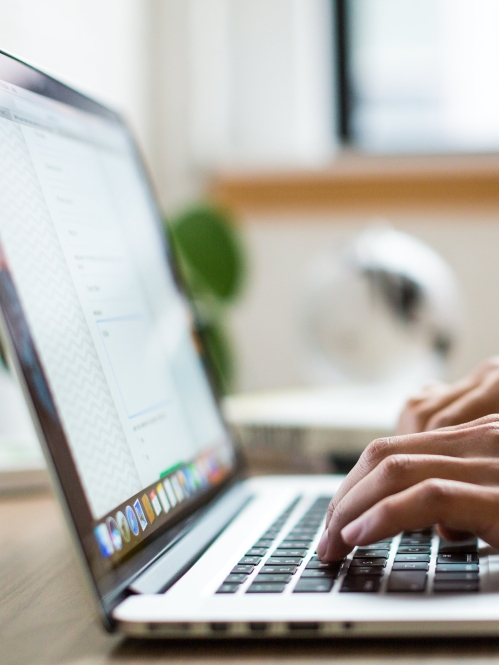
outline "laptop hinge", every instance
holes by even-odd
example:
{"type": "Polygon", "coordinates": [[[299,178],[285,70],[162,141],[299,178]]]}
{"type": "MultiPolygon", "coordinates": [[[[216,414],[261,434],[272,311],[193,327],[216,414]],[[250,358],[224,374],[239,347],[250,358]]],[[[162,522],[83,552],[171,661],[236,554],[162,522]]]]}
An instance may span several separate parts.
{"type": "Polygon", "coordinates": [[[252,497],[245,483],[238,483],[201,517],[199,521],[173,546],[152,564],[130,584],[128,588],[132,593],[143,594],[152,594],[159,593],[170,586],[191,566],[230,522],[251,499],[252,497]]]}

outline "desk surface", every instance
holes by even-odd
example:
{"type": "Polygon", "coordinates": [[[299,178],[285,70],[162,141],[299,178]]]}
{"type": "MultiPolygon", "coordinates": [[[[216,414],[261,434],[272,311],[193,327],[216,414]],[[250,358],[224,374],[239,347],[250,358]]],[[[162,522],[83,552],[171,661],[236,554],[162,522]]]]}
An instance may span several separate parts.
{"type": "Polygon", "coordinates": [[[400,662],[435,663],[454,662],[459,657],[460,663],[490,661],[499,657],[499,640],[461,641],[375,641],[355,642],[335,641],[315,642],[311,641],[221,642],[154,642],[126,640],[106,633],[95,620],[87,598],[58,507],[52,497],[48,495],[0,499],[0,665],[38,665],[42,664],[101,665],[105,663],[147,664],[170,663],[255,665],[259,663],[285,663],[289,665],[328,662],[386,664],[387,657],[392,664],[400,662]]]}

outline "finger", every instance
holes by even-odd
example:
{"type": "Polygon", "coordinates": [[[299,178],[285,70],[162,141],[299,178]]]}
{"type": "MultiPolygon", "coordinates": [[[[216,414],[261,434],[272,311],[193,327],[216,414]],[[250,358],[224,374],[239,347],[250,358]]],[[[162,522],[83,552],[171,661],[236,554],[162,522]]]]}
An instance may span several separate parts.
{"type": "Polygon", "coordinates": [[[488,381],[475,388],[464,395],[442,410],[436,413],[427,421],[425,429],[430,430],[462,423],[468,422],[480,417],[499,412],[499,376],[492,382],[488,381]]]}
{"type": "Polygon", "coordinates": [[[492,486],[499,486],[499,460],[483,459],[464,459],[452,457],[427,455],[393,455],[388,457],[371,472],[357,483],[343,498],[336,507],[327,529],[327,538],[322,538],[317,553],[325,561],[341,560],[352,548],[342,540],[341,532],[344,527],[386,497],[396,494],[428,479],[435,478],[459,481],[492,486]]]}
{"type": "Polygon", "coordinates": [[[499,485],[499,460],[483,459],[465,459],[442,456],[420,455],[395,455],[388,457],[351,489],[337,505],[327,528],[327,537],[321,540],[318,553],[325,561],[340,560],[352,549],[341,538],[341,529],[371,507],[386,497],[404,490],[429,478],[437,478],[489,485],[499,485]]]}
{"type": "Polygon", "coordinates": [[[492,356],[487,359],[480,364],[473,373],[479,380],[481,380],[499,369],[499,356],[492,356]]]}
{"type": "Polygon", "coordinates": [[[397,434],[405,434],[425,431],[427,428],[427,422],[437,413],[467,393],[479,384],[479,379],[474,376],[462,380],[451,386],[444,386],[412,399],[408,401],[399,418],[397,429],[397,434]]]}
{"type": "Polygon", "coordinates": [[[499,547],[499,521],[497,517],[499,506],[499,489],[485,487],[454,481],[430,479],[400,493],[382,500],[344,528],[342,532],[343,539],[352,546],[370,544],[384,538],[393,537],[402,531],[424,528],[439,522],[446,528],[456,531],[468,531],[481,538],[494,547],[499,547]]]}
{"type": "Polygon", "coordinates": [[[443,394],[447,392],[449,388],[449,384],[438,380],[433,380],[422,387],[419,392],[410,397],[410,401],[423,401],[429,397],[438,395],[443,394]]]}
{"type": "Polygon", "coordinates": [[[446,527],[442,525],[437,525],[437,530],[441,538],[445,540],[459,542],[457,541],[467,540],[471,538],[473,534],[469,532],[465,531],[457,531],[446,527]]]}
{"type": "MultiPolygon", "coordinates": [[[[489,358],[478,366],[478,368],[467,377],[451,386],[435,383],[428,386],[418,395],[410,400],[402,412],[397,427],[397,434],[403,434],[433,429],[436,427],[427,424],[441,411],[447,408],[454,402],[464,397],[469,393],[482,385],[487,387],[486,391],[488,396],[492,398],[499,396],[499,356],[489,358]],[[491,385],[495,382],[496,386],[491,385]]],[[[497,407],[471,413],[459,420],[459,412],[457,412],[458,419],[448,419],[445,425],[461,422],[496,411],[497,407]]]]}
{"type": "Polygon", "coordinates": [[[499,415],[494,414],[463,425],[450,427],[436,431],[375,440],[369,444],[350,473],[348,474],[329,504],[326,520],[327,527],[336,507],[345,495],[363,478],[388,456],[394,454],[428,454],[461,457],[487,457],[496,456],[499,452],[499,415]]]}
{"type": "Polygon", "coordinates": [[[439,428],[438,427],[439,431],[461,431],[476,427],[481,425],[494,424],[499,427],[499,412],[494,412],[488,414],[466,422],[439,428]]]}

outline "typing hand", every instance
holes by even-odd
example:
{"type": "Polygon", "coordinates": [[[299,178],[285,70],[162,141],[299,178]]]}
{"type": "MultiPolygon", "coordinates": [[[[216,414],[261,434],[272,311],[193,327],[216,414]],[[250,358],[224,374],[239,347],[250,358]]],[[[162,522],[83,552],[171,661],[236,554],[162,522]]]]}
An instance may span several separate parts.
{"type": "Polygon", "coordinates": [[[404,530],[413,530],[437,524],[440,533],[445,539],[456,540],[474,534],[499,549],[499,415],[493,415],[465,424],[435,431],[375,440],[366,449],[329,504],[325,530],[318,548],[318,555],[325,561],[340,560],[357,545],[366,545],[397,534],[404,530]]]}
{"type": "Polygon", "coordinates": [[[499,357],[494,357],[485,361],[469,375],[465,378],[453,384],[435,383],[428,386],[418,395],[409,400],[400,417],[397,429],[397,434],[406,434],[431,430],[465,423],[490,414],[499,413],[499,357]]]}

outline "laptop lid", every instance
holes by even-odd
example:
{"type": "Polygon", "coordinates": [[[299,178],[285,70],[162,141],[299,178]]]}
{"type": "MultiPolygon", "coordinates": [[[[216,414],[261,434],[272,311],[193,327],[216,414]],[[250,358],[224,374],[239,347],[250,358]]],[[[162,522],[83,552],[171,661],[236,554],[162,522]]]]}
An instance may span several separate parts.
{"type": "Polygon", "coordinates": [[[60,489],[91,577],[106,614],[131,578],[171,542],[194,514],[222,491],[234,478],[238,469],[235,452],[219,412],[203,361],[203,347],[193,330],[191,311],[177,281],[154,198],[131,135],[118,114],[9,55],[0,53],[0,301],[4,329],[42,441],[56,474],[60,489]]]}

